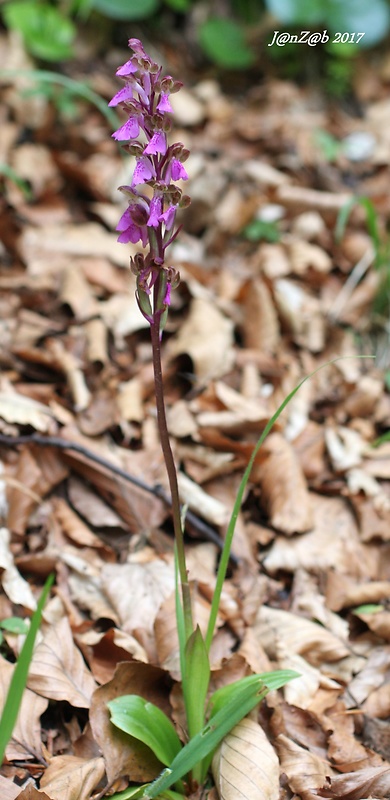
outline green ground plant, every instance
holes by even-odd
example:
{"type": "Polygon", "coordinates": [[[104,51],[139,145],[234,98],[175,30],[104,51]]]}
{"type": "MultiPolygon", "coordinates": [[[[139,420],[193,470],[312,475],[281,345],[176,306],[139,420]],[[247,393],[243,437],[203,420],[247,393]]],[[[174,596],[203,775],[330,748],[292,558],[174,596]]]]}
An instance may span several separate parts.
{"type": "Polygon", "coordinates": [[[257,452],[272,426],[299,386],[290,394],[267,425],[254,450],[241,482],[222,549],[206,633],[202,633],[194,621],[193,599],[186,562],[182,514],[175,466],[167,427],[161,361],[161,341],[173,291],[181,278],[173,268],[165,265],[166,251],[181,229],[175,226],[177,209],[190,201],[175,184],[179,180],[185,181],[188,177],[183,165],[189,154],[181,143],[168,145],[167,134],[171,126],[169,94],[180,89],[181,84],[170,76],[162,76],[160,67],[148,56],[139,40],[131,39],[128,44],[136,54],[116,72],[126,82],[112,100],[110,106],[122,106],[128,119],[112,136],[137,158],[131,185],[121,187],[129,204],[117,226],[120,243],[142,243],[147,252],[131,258],[131,268],[136,277],[136,296],[140,310],[150,325],[158,427],[170,486],[175,537],[176,617],[179,646],[181,681],[186,716],[188,741],[183,745],[168,717],[158,708],[138,695],[127,695],[116,698],[108,704],[112,723],[127,734],[140,740],[150,748],[165,768],[155,781],[143,787],[131,787],[115,796],[115,800],[137,797],[149,798],[181,796],[205,782],[215,748],[232,728],[257,705],[269,691],[280,687],[298,675],[290,670],[253,675],[219,689],[209,698],[210,673],[210,652],[237,519],[257,452]]]}

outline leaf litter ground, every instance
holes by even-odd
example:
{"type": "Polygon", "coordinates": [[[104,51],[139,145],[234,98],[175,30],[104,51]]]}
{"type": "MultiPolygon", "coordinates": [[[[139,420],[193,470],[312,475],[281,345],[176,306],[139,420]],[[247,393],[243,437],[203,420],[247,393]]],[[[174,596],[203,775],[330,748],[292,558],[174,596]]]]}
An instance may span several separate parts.
{"type": "MultiPolygon", "coordinates": [[[[233,730],[214,756],[212,798],[347,798],[390,796],[390,609],[390,443],[372,444],[389,426],[390,404],[385,382],[387,342],[382,318],[373,314],[381,279],[362,207],[355,208],[340,243],[333,232],[339,211],[353,194],[371,197],[384,231],[390,211],[388,188],[389,130],[388,65],[374,71],[365,62],[356,78],[357,99],[364,114],[358,117],[313,91],[271,78],[232,98],[212,79],[193,76],[177,99],[175,136],[192,149],[189,163],[191,206],[183,216],[183,232],[171,254],[183,280],[174,295],[163,351],[168,416],[183,502],[188,504],[188,558],[199,626],[206,627],[219,550],[241,476],[257,438],[282,400],[304,376],[341,355],[304,384],[260,450],[237,526],[231,572],[224,589],[212,652],[212,690],[257,670],[293,668],[301,675],[233,730]],[[315,134],[323,129],[341,141],[359,131],[373,142],[369,159],[354,162],[343,149],[328,163],[315,134]],[[269,225],[267,237],[254,242],[241,234],[254,219],[269,225]],[[377,360],[355,358],[374,353],[377,360]]],[[[123,209],[117,187],[128,180],[130,167],[110,138],[108,123],[93,107],[79,106],[73,119],[66,118],[40,94],[25,94],[26,79],[2,79],[1,158],[30,189],[5,177],[2,207],[0,434],[1,454],[0,617],[30,617],[46,576],[54,569],[57,580],[46,609],[19,717],[0,777],[0,787],[6,800],[88,800],[153,778],[161,768],[146,747],[125,737],[110,725],[106,703],[124,693],[139,693],[171,716],[181,736],[184,725],[175,624],[172,533],[165,473],[158,441],[149,336],[135,303],[128,263],[130,248],[118,244],[113,230],[123,209]]],[[[4,700],[22,638],[4,631],[0,669],[0,705],[4,700]]],[[[109,99],[116,87],[110,77],[124,54],[112,52],[95,74],[95,89],[109,99]]],[[[18,42],[0,40],[3,64],[31,67],[18,42]]]]}

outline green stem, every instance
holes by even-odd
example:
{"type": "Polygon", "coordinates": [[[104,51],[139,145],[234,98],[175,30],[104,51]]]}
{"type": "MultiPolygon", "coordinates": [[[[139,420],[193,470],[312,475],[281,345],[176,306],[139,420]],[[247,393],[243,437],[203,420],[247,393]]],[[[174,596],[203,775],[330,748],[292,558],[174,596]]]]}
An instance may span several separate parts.
{"type": "MultiPolygon", "coordinates": [[[[183,535],[181,520],[181,511],[176,468],[171,447],[166,419],[161,360],[160,325],[160,314],[155,312],[154,321],[151,325],[151,334],[157,418],[162,449],[166,466],[171,493],[172,511],[177,552],[177,560],[182,594],[185,632],[187,642],[194,629],[192,613],[190,590],[186,565],[183,535]]],[[[158,281],[154,288],[155,298],[158,292],[158,281]]]]}

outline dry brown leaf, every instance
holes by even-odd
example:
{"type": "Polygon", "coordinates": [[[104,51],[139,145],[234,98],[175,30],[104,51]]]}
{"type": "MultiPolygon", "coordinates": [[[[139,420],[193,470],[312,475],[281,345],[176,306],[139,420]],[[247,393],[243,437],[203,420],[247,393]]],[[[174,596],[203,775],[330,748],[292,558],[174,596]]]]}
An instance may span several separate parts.
{"type": "Polygon", "coordinates": [[[390,715],[390,683],[386,682],[378,688],[372,692],[362,705],[361,708],[366,714],[379,719],[387,719],[390,715]]]}
{"type": "MultiPolygon", "coordinates": [[[[0,791],[2,800],[16,800],[17,796],[21,797],[20,791],[20,787],[15,783],[11,780],[1,775],[0,776],[0,791]]],[[[42,800],[42,798],[39,799],[42,800]]]]}
{"type": "Polygon", "coordinates": [[[104,776],[104,760],[100,757],[87,760],[70,755],[61,755],[52,758],[41,779],[40,785],[48,794],[51,800],[88,800],[104,776]]]}
{"type": "Polygon", "coordinates": [[[313,515],[311,499],[304,476],[296,456],[290,444],[278,432],[269,436],[263,448],[263,452],[266,456],[264,463],[255,467],[251,478],[259,483],[262,491],[262,502],[269,516],[269,523],[276,529],[290,535],[294,533],[308,531],[313,525],[313,515]]]}
{"type": "Polygon", "coordinates": [[[328,778],[327,782],[316,794],[317,797],[328,798],[334,798],[334,800],[362,800],[369,797],[376,798],[387,798],[390,793],[390,766],[386,765],[380,767],[367,767],[356,772],[348,773],[342,776],[328,778]]]}
{"type": "Polygon", "coordinates": [[[363,668],[355,675],[348,688],[348,692],[356,705],[360,705],[364,703],[374,690],[379,688],[384,681],[386,675],[390,669],[390,645],[370,648],[370,652],[367,660],[363,668]]]}
{"type": "Polygon", "coordinates": [[[189,316],[181,326],[177,335],[168,342],[166,349],[167,356],[172,359],[182,354],[188,354],[193,361],[196,377],[201,383],[223,375],[229,370],[232,365],[234,357],[233,347],[233,326],[232,321],[223,315],[211,300],[199,297],[192,300],[189,316]]]}
{"type": "Polygon", "coordinates": [[[1,573],[0,580],[5,593],[13,603],[20,605],[32,610],[36,610],[36,601],[28,583],[20,574],[14,563],[13,555],[10,549],[10,534],[7,528],[0,528],[0,567],[1,573]]]}
{"type": "Polygon", "coordinates": [[[292,271],[297,275],[304,275],[310,269],[320,273],[326,273],[330,271],[332,267],[332,260],[325,250],[314,244],[310,244],[306,241],[302,240],[292,241],[289,249],[292,271]]]}
{"type": "Polygon", "coordinates": [[[331,570],[336,564],[338,570],[347,575],[370,578],[377,573],[377,561],[375,551],[361,544],[355,517],[344,499],[336,497],[330,498],[311,493],[311,505],[314,516],[313,530],[301,536],[290,540],[278,535],[264,561],[267,569],[272,573],[282,570],[293,572],[300,567],[317,574],[319,570],[331,570]]]}
{"type": "Polygon", "coordinates": [[[270,658],[278,658],[278,648],[282,647],[282,653],[287,652],[304,656],[309,663],[315,666],[319,666],[326,662],[338,661],[349,654],[349,650],[346,644],[333,634],[317,623],[283,610],[263,606],[259,610],[254,627],[255,632],[270,658]]]}
{"type": "Polygon", "coordinates": [[[275,742],[280,761],[282,771],[286,774],[289,787],[293,791],[297,793],[302,800],[313,800],[317,797],[316,790],[319,786],[322,786],[326,778],[334,772],[327,762],[315,754],[300,746],[283,734],[281,734],[277,737],[275,742]]]}
{"type": "Polygon", "coordinates": [[[279,763],[276,753],[259,724],[250,718],[244,718],[226,736],[213,757],[212,766],[213,777],[221,800],[279,800],[279,763]]]}
{"type": "Polygon", "coordinates": [[[85,665],[81,654],[73,642],[72,633],[67,618],[63,617],[57,624],[50,626],[43,639],[36,647],[31,664],[27,683],[28,687],[44,697],[57,700],[65,700],[78,708],[89,708],[91,696],[96,687],[95,681],[85,665]]]}
{"type": "Polygon", "coordinates": [[[322,759],[326,759],[327,749],[327,734],[316,715],[309,711],[282,701],[277,704],[273,711],[271,719],[272,734],[276,737],[283,734],[322,759]]]}
{"type": "Polygon", "coordinates": [[[133,781],[142,782],[151,780],[158,775],[161,769],[161,765],[148,747],[136,739],[127,735],[111,724],[107,703],[114,698],[127,694],[137,694],[158,706],[169,715],[170,709],[168,698],[168,687],[166,681],[166,673],[162,670],[148,664],[134,662],[118,664],[113,680],[96,690],[92,698],[90,713],[90,721],[94,737],[102,752],[105,761],[108,783],[121,776],[130,776],[133,781]]]}
{"type": "Polygon", "coordinates": [[[245,347],[270,353],[274,352],[280,340],[280,325],[271,294],[266,284],[259,278],[249,282],[243,291],[243,327],[245,347]]]}
{"type": "MultiPolygon", "coordinates": [[[[9,761],[20,760],[29,760],[40,756],[43,757],[40,717],[48,707],[48,701],[26,688],[23,693],[21,705],[12,737],[6,748],[6,756],[9,761]]],[[[2,709],[5,701],[15,667],[0,656],[0,708],[2,709]]]]}
{"type": "Polygon", "coordinates": [[[381,766],[383,762],[381,757],[374,753],[370,753],[356,737],[354,722],[353,716],[348,714],[345,703],[340,699],[333,708],[329,709],[324,719],[324,724],[328,723],[329,736],[328,757],[332,764],[339,770],[343,772],[348,772],[362,769],[369,766],[372,767],[381,766]]]}
{"type": "Polygon", "coordinates": [[[41,791],[36,788],[30,783],[21,793],[17,795],[18,800],[53,800],[53,798],[46,794],[46,792],[41,791]]]}
{"type": "Polygon", "coordinates": [[[2,391],[0,394],[0,417],[9,423],[14,423],[22,425],[30,425],[36,430],[43,433],[54,433],[56,427],[52,410],[43,404],[37,401],[13,391],[8,392],[2,391]]]}
{"type": "Polygon", "coordinates": [[[134,563],[105,565],[103,568],[101,578],[104,591],[118,615],[124,632],[131,633],[137,629],[143,628],[148,634],[152,634],[156,616],[162,603],[174,590],[174,575],[173,568],[162,560],[157,558],[145,564],[134,563]]]}

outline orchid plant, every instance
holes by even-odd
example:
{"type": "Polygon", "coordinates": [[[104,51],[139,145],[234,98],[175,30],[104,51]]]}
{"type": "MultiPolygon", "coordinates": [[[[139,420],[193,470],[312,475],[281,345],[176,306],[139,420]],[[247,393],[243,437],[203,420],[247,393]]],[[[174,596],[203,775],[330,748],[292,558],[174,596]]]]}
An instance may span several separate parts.
{"type": "Polygon", "coordinates": [[[141,244],[144,251],[131,259],[131,268],[136,278],[136,297],[141,312],[150,325],[158,426],[170,487],[175,539],[176,590],[176,619],[179,642],[181,678],[187,725],[188,742],[183,745],[170,719],[158,708],[137,695],[121,696],[108,703],[112,724],[143,742],[152,750],[165,768],[155,781],[142,787],[132,787],[114,796],[118,800],[133,798],[178,798],[202,785],[206,779],[215,749],[227,733],[260,702],[269,691],[280,687],[298,675],[289,670],[253,675],[219,689],[209,697],[210,671],[209,655],[237,517],[254,460],[262,442],[279,415],[298,387],[288,397],[266,427],[256,447],[243,477],[228,528],[220,560],[207,631],[205,637],[194,623],[191,591],[186,562],[181,508],[176,471],[166,420],[161,361],[161,339],[171,300],[171,292],[179,283],[179,273],[166,263],[166,251],[181,230],[176,222],[177,210],[191,202],[176,184],[189,178],[184,166],[189,153],[182,143],[169,143],[172,109],[169,97],[183,85],[168,75],[163,76],[161,67],[151,59],[138,39],[129,39],[129,45],[134,54],[116,73],[125,83],[108,105],[123,108],[128,118],[113,135],[136,160],[131,184],[120,188],[127,198],[128,206],[118,222],[119,242],[141,244]]]}

